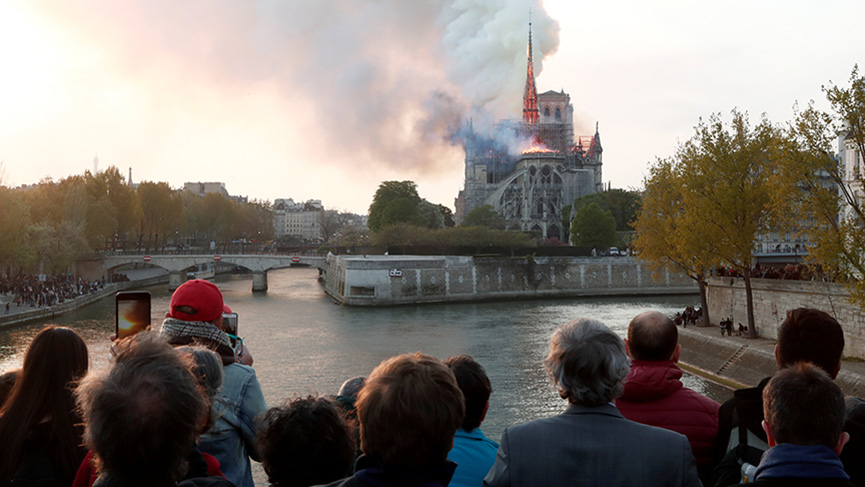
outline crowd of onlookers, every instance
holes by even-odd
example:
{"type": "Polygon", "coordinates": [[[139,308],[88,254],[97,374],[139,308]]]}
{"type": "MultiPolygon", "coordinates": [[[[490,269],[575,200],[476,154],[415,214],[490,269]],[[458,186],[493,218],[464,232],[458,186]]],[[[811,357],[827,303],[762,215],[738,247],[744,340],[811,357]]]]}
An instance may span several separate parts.
{"type": "Polygon", "coordinates": [[[271,484],[278,486],[544,486],[561,485],[650,486],[801,485],[842,486],[865,485],[865,401],[844,397],[834,380],[840,369],[845,337],[836,319],[821,311],[802,308],[789,312],[779,331],[776,355],[779,372],[752,388],[738,390],[724,406],[682,385],[677,326],[671,318],[652,310],[632,319],[625,341],[596,319],[578,318],[554,330],[543,365],[555,389],[568,404],[563,413],[506,428],[498,444],[482,433],[493,387],[482,365],[466,354],[442,360],[419,352],[387,358],[366,376],[347,380],[335,396],[298,397],[268,409],[247,347],[223,331],[223,313],[231,313],[215,284],[192,279],[173,293],[169,313],[158,332],[146,331],[113,343],[111,367],[90,371],[86,344],[74,330],[49,325],[32,340],[21,368],[0,377],[0,486],[148,487],[153,486],[253,487],[250,458],[261,462],[271,484]]]}
{"type": "MultiPolygon", "coordinates": [[[[789,280],[821,281],[836,282],[843,277],[836,271],[829,270],[818,264],[812,263],[791,263],[780,266],[761,266],[758,262],[750,271],[750,277],[755,278],[789,280]]],[[[738,269],[719,267],[714,270],[714,274],[721,277],[743,277],[743,273],[738,269]]]]}
{"type": "Polygon", "coordinates": [[[60,304],[75,297],[92,293],[104,287],[105,282],[101,280],[97,281],[90,281],[69,274],[47,275],[34,275],[30,274],[13,277],[0,277],[0,294],[7,296],[6,302],[13,303],[15,307],[40,307],[60,304]]]}

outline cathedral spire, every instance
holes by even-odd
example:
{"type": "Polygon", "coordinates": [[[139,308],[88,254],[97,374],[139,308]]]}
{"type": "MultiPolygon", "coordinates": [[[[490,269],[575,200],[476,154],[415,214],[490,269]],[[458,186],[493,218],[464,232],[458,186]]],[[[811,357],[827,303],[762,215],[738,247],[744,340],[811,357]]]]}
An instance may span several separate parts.
{"type": "Polygon", "coordinates": [[[523,119],[525,123],[532,124],[537,124],[539,120],[538,98],[534,76],[532,47],[531,20],[529,24],[528,51],[527,76],[523,99],[523,119]]]}

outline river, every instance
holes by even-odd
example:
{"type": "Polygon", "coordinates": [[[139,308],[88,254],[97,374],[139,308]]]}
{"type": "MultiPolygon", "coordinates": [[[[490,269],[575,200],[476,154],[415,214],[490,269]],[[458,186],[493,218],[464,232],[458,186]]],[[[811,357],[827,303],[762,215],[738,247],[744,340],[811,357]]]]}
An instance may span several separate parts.
{"type": "MultiPolygon", "coordinates": [[[[367,374],[383,359],[399,353],[422,351],[441,358],[469,353],[486,368],[494,390],[487,418],[482,427],[490,438],[497,440],[506,426],[561,412],[566,407],[546,378],[542,365],[551,332],[559,325],[579,316],[597,318],[624,337],[631,317],[650,308],[671,314],[697,302],[696,296],[610,297],[413,306],[385,308],[350,308],[334,304],[317,282],[317,269],[293,268],[269,271],[267,294],[252,294],[250,276],[220,276],[217,280],[226,302],[239,316],[239,334],[254,355],[254,365],[269,405],[275,405],[289,397],[310,394],[335,394],[344,379],[367,374]]],[[[108,365],[108,335],[114,330],[114,300],[107,299],[54,321],[76,329],[88,343],[93,368],[108,365]]],[[[38,322],[0,331],[0,372],[20,366],[26,347],[45,322],[38,322]]],[[[686,385],[721,402],[732,396],[727,389],[686,373],[686,385]]],[[[170,296],[165,285],[149,288],[153,295],[153,322],[157,325],[168,308],[170,296]]]]}

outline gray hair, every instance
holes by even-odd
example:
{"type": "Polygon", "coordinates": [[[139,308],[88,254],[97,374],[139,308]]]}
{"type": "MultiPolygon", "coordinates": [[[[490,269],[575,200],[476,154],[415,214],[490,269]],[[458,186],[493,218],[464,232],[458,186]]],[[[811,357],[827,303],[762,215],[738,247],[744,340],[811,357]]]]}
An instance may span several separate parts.
{"type": "Polygon", "coordinates": [[[208,399],[212,400],[215,395],[222,388],[224,380],[223,369],[221,358],[213,351],[202,345],[191,345],[176,348],[178,353],[191,357],[194,363],[193,372],[208,399]]]}
{"type": "Polygon", "coordinates": [[[76,391],[77,401],[85,423],[84,440],[87,446],[93,450],[104,472],[123,485],[148,485],[171,484],[182,478],[187,469],[187,459],[206,410],[206,402],[191,370],[193,366],[190,359],[179,354],[163,339],[154,332],[145,331],[118,342],[115,362],[112,369],[92,372],[85,377],[76,391]]]}
{"type": "Polygon", "coordinates": [[[607,403],[620,396],[624,390],[624,381],[629,371],[630,365],[622,339],[605,325],[599,321],[583,318],[578,318],[558,328],[551,337],[549,354],[544,361],[545,368],[551,380],[558,390],[561,397],[572,403],[592,407],[607,403]]]}

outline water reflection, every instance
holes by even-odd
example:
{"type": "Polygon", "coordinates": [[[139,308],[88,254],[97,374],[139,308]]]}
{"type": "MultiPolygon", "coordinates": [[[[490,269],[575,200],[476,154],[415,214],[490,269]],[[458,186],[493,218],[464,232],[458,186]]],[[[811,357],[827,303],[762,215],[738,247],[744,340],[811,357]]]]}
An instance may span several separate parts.
{"type": "MultiPolygon", "coordinates": [[[[286,269],[269,272],[267,294],[252,294],[250,279],[232,276],[217,281],[226,301],[239,316],[239,332],[254,354],[256,370],[268,402],[275,404],[291,396],[313,393],[333,394],[345,379],[359,375],[366,375],[382,360],[395,354],[420,351],[442,358],[460,354],[470,354],[487,369],[494,389],[489,412],[483,427],[489,437],[497,440],[506,426],[557,413],[564,409],[564,401],[558,397],[546,377],[542,365],[549,337],[556,326],[579,316],[595,317],[624,336],[631,317],[650,308],[672,313],[694,303],[694,297],[615,298],[584,298],[563,300],[412,306],[377,309],[349,308],[336,305],[326,296],[317,282],[317,271],[313,269],[286,269]]],[[[86,309],[58,318],[55,322],[75,328],[87,341],[94,367],[106,367],[108,355],[108,335],[114,328],[113,301],[107,299],[86,309]]],[[[26,346],[44,323],[36,323],[0,331],[0,371],[20,366],[26,346]]],[[[165,286],[152,287],[154,323],[159,323],[168,309],[169,295],[165,286]]],[[[730,393],[694,376],[686,376],[686,385],[722,401],[730,393]]]]}

